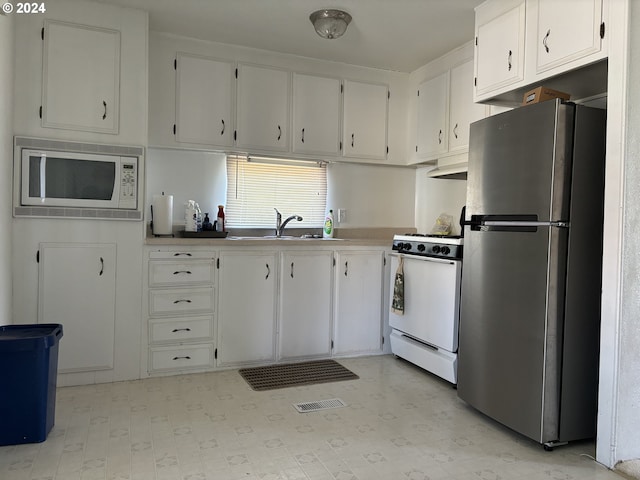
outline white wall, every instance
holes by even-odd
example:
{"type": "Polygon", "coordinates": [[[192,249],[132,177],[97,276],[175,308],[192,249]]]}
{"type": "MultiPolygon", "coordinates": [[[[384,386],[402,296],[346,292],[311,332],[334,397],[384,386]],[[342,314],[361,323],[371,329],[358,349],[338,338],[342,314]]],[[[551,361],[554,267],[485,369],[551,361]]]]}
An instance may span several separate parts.
{"type": "MultiPolygon", "coordinates": [[[[640,338],[640,161],[640,88],[629,88],[627,92],[626,111],[626,141],[624,169],[624,194],[622,252],[622,293],[620,319],[617,388],[617,416],[615,423],[617,451],[616,460],[640,459],[640,416],[637,409],[640,404],[640,350],[637,343],[640,338]]],[[[631,0],[630,9],[628,85],[636,86],[640,80],[640,51],[634,47],[640,44],[640,3],[631,0]]]]}
{"type": "Polygon", "coordinates": [[[11,251],[11,223],[12,219],[11,206],[13,149],[12,144],[13,81],[14,49],[13,16],[0,15],[0,159],[2,159],[0,163],[0,257],[2,264],[0,271],[0,325],[12,323],[11,295],[12,291],[11,282],[12,256],[11,251]]]}
{"type": "MultiPolygon", "coordinates": [[[[337,226],[349,228],[368,227],[412,227],[414,223],[415,169],[410,168],[340,163],[328,165],[327,174],[327,207],[335,210],[337,226]],[[346,209],[348,218],[345,222],[337,223],[337,209],[346,209]]],[[[184,204],[190,199],[198,202],[203,212],[216,213],[218,204],[225,204],[226,194],[226,156],[215,152],[148,148],[146,160],[146,196],[145,219],[150,220],[150,203],[153,195],[162,193],[174,195],[173,224],[178,225],[184,224],[184,204]]]]}
{"type": "Polygon", "coordinates": [[[421,233],[430,233],[439,215],[443,213],[453,216],[453,226],[452,233],[456,235],[460,234],[460,228],[459,221],[462,207],[466,204],[466,180],[454,180],[428,177],[427,172],[433,167],[423,167],[416,171],[415,219],[417,231],[421,233]]]}
{"type": "Polygon", "coordinates": [[[327,208],[334,210],[335,219],[337,227],[353,228],[366,227],[412,227],[415,221],[414,212],[415,190],[415,170],[409,168],[338,163],[329,165],[327,173],[328,186],[327,197],[327,208]],[[337,215],[337,209],[347,209],[346,222],[338,222],[337,215]]]}
{"type": "Polygon", "coordinates": [[[226,155],[219,153],[196,151],[148,148],[146,159],[146,185],[145,222],[150,222],[150,206],[154,195],[163,193],[174,196],[173,225],[184,225],[185,203],[189,200],[194,200],[199,204],[203,213],[208,211],[214,218],[217,211],[217,205],[225,204],[227,183],[226,178],[226,155]]]}

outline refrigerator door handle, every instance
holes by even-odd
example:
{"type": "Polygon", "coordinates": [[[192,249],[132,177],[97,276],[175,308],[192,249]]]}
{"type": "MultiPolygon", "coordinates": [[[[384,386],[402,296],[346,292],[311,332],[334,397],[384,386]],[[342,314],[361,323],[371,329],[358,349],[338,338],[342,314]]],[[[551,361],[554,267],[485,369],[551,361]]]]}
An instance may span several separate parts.
{"type": "Polygon", "coordinates": [[[569,222],[556,221],[546,222],[534,221],[536,222],[526,221],[485,221],[481,224],[486,226],[525,227],[545,227],[549,226],[553,227],[568,228],[569,226],[569,222]]]}

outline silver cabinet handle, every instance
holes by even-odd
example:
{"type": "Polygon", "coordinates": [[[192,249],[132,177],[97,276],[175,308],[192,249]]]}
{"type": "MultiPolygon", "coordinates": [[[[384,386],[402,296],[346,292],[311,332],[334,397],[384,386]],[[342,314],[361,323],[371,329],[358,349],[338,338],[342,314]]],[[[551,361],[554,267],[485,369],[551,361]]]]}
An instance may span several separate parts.
{"type": "Polygon", "coordinates": [[[102,276],[104,272],[104,258],[102,257],[100,257],[101,268],[99,274],[99,276],[102,276]]]}
{"type": "Polygon", "coordinates": [[[550,50],[547,42],[550,35],[550,29],[549,29],[544,37],[542,42],[546,52],[549,53],[550,50]]]}
{"type": "Polygon", "coordinates": [[[185,274],[190,275],[192,274],[192,272],[187,270],[183,270],[181,271],[175,271],[174,270],[173,275],[185,274]]]}
{"type": "Polygon", "coordinates": [[[191,303],[193,302],[189,299],[178,299],[173,302],[173,304],[184,303],[191,303]]]}
{"type": "Polygon", "coordinates": [[[102,119],[105,120],[107,117],[107,105],[106,101],[103,100],[102,104],[103,102],[104,111],[102,119]]]}
{"type": "Polygon", "coordinates": [[[182,331],[190,332],[192,330],[189,328],[181,328],[179,329],[174,329],[173,328],[172,333],[174,333],[182,331]]]}

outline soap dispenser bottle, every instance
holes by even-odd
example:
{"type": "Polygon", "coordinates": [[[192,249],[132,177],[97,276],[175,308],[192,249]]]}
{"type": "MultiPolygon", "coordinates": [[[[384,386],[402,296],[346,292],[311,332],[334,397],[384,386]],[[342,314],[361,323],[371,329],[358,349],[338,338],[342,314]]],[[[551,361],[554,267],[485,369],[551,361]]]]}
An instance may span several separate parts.
{"type": "Polygon", "coordinates": [[[323,238],[333,238],[334,234],[334,221],[333,210],[329,210],[329,211],[325,217],[325,220],[323,230],[323,238]]]}

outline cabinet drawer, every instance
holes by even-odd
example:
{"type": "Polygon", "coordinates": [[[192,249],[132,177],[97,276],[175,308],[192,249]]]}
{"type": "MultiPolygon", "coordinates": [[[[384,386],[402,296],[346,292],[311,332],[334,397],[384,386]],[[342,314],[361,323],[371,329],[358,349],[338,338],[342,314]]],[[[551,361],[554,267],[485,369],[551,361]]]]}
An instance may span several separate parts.
{"type": "Polygon", "coordinates": [[[211,316],[204,316],[200,317],[192,317],[172,318],[164,320],[156,320],[150,322],[150,343],[175,343],[198,340],[205,340],[213,338],[213,321],[211,316]]]}
{"type": "Polygon", "coordinates": [[[149,286],[160,286],[164,285],[171,286],[206,284],[213,284],[214,278],[214,261],[149,261],[149,286]]]}
{"type": "Polygon", "coordinates": [[[149,291],[149,311],[151,316],[157,315],[174,314],[207,313],[213,313],[213,288],[185,288],[181,289],[157,289],[149,291]]]}
{"type": "Polygon", "coordinates": [[[164,251],[149,251],[149,259],[153,260],[155,259],[176,260],[208,259],[213,261],[215,258],[215,253],[210,251],[192,251],[185,249],[186,250],[164,251]]]}
{"type": "Polygon", "coordinates": [[[209,367],[213,366],[213,345],[192,345],[194,346],[174,347],[156,347],[150,350],[150,371],[171,370],[180,370],[194,368],[209,367]]]}

